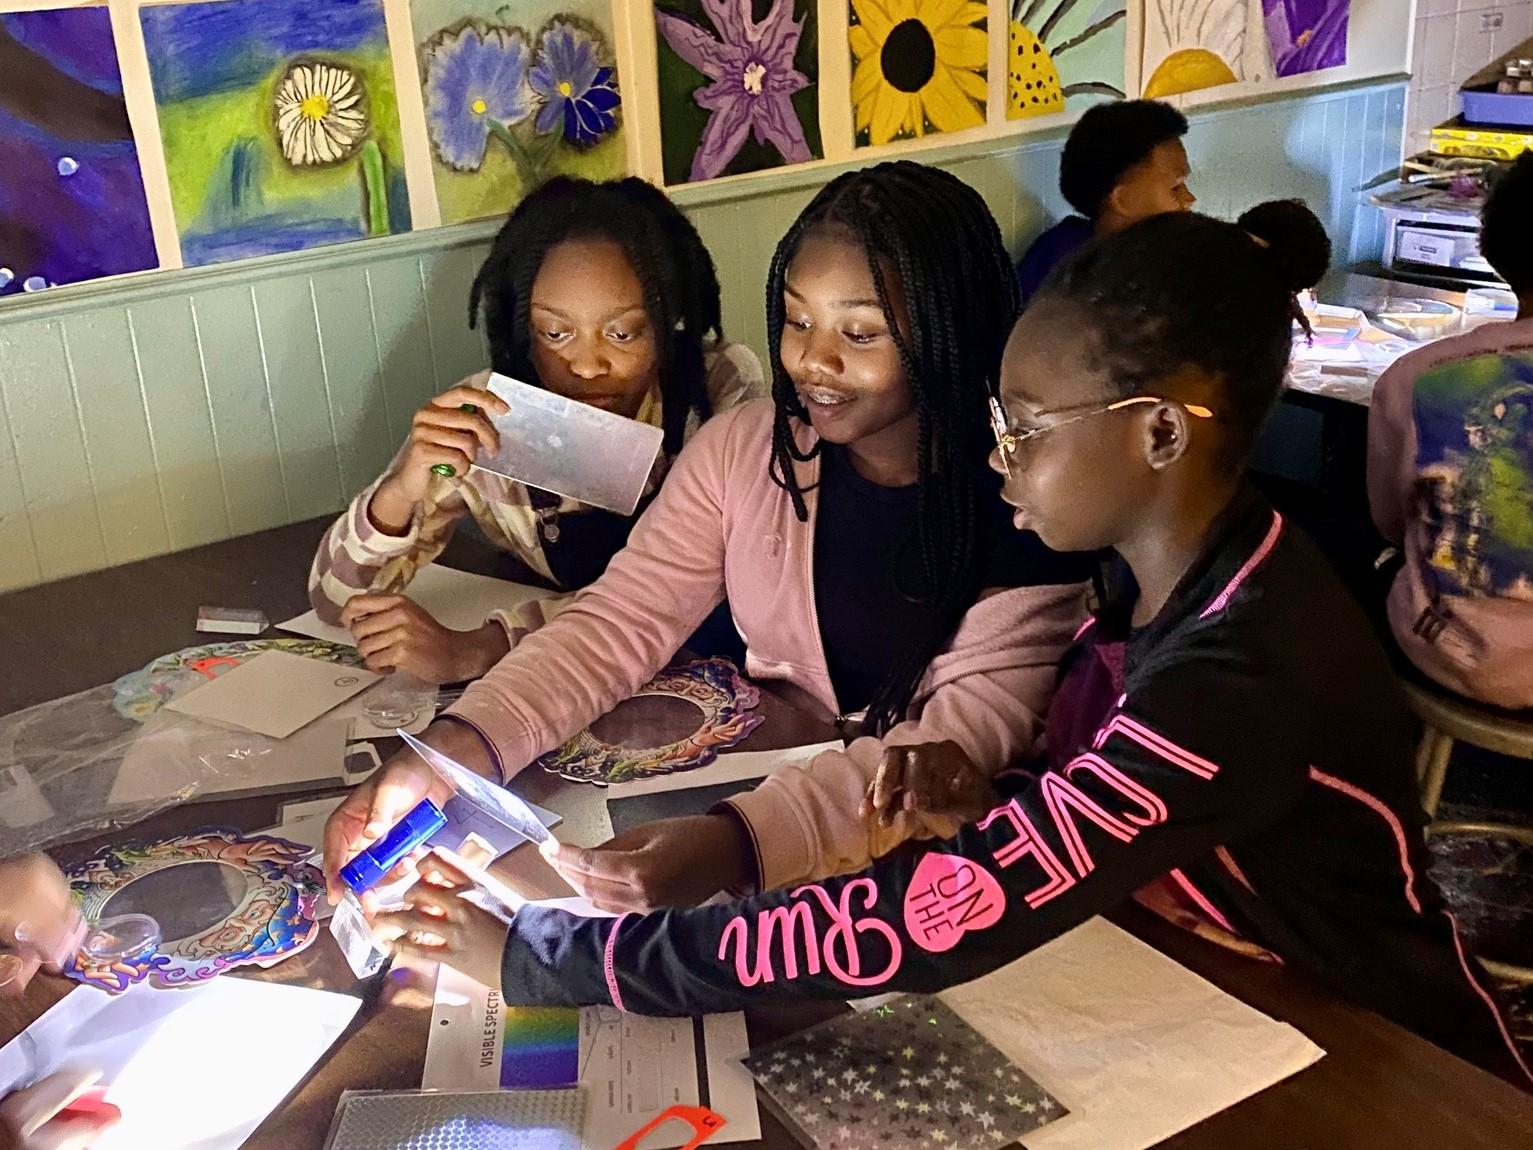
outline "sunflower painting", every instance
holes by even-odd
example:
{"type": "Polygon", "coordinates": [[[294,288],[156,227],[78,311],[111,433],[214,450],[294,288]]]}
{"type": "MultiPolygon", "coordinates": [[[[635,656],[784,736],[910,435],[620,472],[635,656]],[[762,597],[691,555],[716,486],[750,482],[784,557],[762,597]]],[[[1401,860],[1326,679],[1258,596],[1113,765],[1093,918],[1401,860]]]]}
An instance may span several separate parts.
{"type": "Polygon", "coordinates": [[[1143,75],[1147,77],[1143,93],[1146,98],[1162,98],[1239,82],[1260,79],[1267,69],[1262,0],[1148,0],[1144,18],[1143,75]]]}
{"type": "Polygon", "coordinates": [[[615,57],[611,0],[411,0],[412,23],[419,42],[418,65],[440,217],[444,224],[504,215],[538,184],[557,173],[599,180],[621,176],[627,169],[621,86],[615,57]]]}
{"type": "Polygon", "coordinates": [[[896,140],[979,127],[985,123],[988,45],[987,6],[975,0],[851,0],[849,43],[854,67],[851,90],[857,145],[880,146],[896,140]]]}
{"type": "Polygon", "coordinates": [[[262,4],[206,3],[155,5],[140,9],[183,260],[189,267],[409,230],[411,225],[393,75],[382,0],[268,0],[262,4]]]}
{"type": "Polygon", "coordinates": [[[1007,60],[1007,118],[1013,120],[1058,113],[1100,101],[1124,98],[1124,70],[1128,17],[1127,0],[1012,0],[1007,60]]]}

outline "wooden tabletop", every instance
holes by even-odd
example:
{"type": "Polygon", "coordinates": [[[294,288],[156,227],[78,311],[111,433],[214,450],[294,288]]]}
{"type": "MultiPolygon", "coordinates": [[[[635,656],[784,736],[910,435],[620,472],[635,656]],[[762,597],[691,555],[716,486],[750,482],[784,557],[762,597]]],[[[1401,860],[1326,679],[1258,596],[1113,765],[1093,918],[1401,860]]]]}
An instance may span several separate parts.
{"type": "MultiPolygon", "coordinates": [[[[1452,1148],[1456,1150],[1502,1150],[1533,1145],[1533,1099],[1373,1014],[1349,1004],[1287,969],[1248,961],[1193,938],[1129,905],[1112,914],[1115,921],[1231,994],[1298,1028],[1329,1052],[1317,1065],[1161,1144],[1169,1150],[1320,1150],[1324,1148],[1452,1148]]],[[[0,597],[0,714],[106,682],[171,650],[217,638],[195,633],[195,613],[200,605],[260,607],[274,623],[306,610],[307,567],[325,522],[315,521],[0,597]]],[[[432,997],[429,983],[413,982],[406,971],[360,989],[326,931],[311,949],[256,977],[366,995],[354,1024],[315,1070],[246,1144],[257,1150],[316,1150],[322,1143],[336,1102],[343,1089],[417,1088],[423,1063],[432,997]]],[[[150,837],[217,823],[254,830],[277,822],[279,797],[185,805],[159,814],[133,831],[150,837]]],[[[564,814],[571,841],[589,842],[601,823],[600,792],[530,771],[516,782],[519,792],[564,814]]],[[[826,734],[820,725],[764,692],[767,720],[740,749],[769,749],[816,741],[826,734]]],[[[62,979],[39,977],[20,1000],[0,1003],[0,1043],[10,1039],[73,986],[62,979]]],[[[748,1013],[753,1041],[764,1041],[826,1017],[832,1006],[748,1013]]],[[[502,871],[535,888],[549,876],[535,852],[522,848],[502,860],[502,871]]],[[[482,547],[457,541],[447,560],[466,569],[493,571],[495,559],[482,547]]],[[[764,1108],[762,1148],[789,1150],[797,1145],[764,1108]]],[[[77,858],[94,845],[84,842],[57,853],[77,858]]]]}

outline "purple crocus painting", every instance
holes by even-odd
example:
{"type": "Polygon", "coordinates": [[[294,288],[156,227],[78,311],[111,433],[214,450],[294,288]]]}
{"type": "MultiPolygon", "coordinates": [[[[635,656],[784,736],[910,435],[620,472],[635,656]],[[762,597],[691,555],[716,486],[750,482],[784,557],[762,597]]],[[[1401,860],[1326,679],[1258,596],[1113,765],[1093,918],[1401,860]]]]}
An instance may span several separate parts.
{"type": "Polygon", "coordinates": [[[1263,0],[1264,18],[1274,68],[1279,76],[1289,76],[1342,66],[1347,61],[1347,45],[1351,0],[1263,0]]]}
{"type": "Polygon", "coordinates": [[[811,0],[656,0],[663,159],[667,184],[694,182],[812,160],[822,155],[818,119],[818,45],[816,4],[811,0]]]}
{"type": "Polygon", "coordinates": [[[156,267],[157,259],[137,152],[124,100],[109,12],[103,7],[0,14],[0,294],[11,294],[156,267]]]}

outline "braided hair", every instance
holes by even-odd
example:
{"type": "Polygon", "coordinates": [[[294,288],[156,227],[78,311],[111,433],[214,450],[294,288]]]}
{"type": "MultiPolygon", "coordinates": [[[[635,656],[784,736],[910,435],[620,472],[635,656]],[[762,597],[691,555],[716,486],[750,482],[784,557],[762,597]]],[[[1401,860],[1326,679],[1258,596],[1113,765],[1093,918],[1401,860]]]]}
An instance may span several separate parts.
{"type": "Polygon", "coordinates": [[[665,452],[673,457],[682,447],[690,412],[705,421],[711,414],[704,359],[708,339],[722,339],[720,290],[713,260],[692,224],[662,192],[637,177],[602,183],[559,175],[543,184],[519,204],[500,230],[473,283],[469,305],[471,328],[482,317],[490,345],[493,370],[528,382],[538,379],[531,360],[531,298],[533,284],[547,254],[557,245],[568,240],[607,240],[621,247],[643,288],[645,310],[660,345],[659,372],[665,452]]]}
{"type": "Polygon", "coordinates": [[[993,442],[987,419],[987,399],[997,390],[1000,360],[1010,330],[1020,310],[1019,289],[999,230],[981,195],[949,173],[908,161],[893,161],[841,175],[820,191],[779,243],[772,261],[766,299],[775,420],[770,478],[788,493],[799,520],[808,521],[807,505],[794,464],[817,457],[821,442],[799,449],[792,424],[810,421],[781,359],[786,271],[807,235],[829,233],[845,237],[864,250],[882,309],[912,390],[918,413],[917,543],[933,622],[927,633],[915,636],[888,672],[867,708],[867,728],[879,735],[902,719],[923,673],[980,592],[982,511],[998,498],[998,480],[984,465],[993,442]],[[889,299],[891,269],[908,300],[908,331],[902,333],[889,299]]]}

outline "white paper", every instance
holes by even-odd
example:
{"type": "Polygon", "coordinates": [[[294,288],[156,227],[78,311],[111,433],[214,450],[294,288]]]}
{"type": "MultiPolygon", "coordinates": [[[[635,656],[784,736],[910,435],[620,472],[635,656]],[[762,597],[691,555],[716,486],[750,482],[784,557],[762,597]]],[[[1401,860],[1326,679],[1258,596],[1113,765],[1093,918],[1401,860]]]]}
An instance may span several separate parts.
{"type": "Polygon", "coordinates": [[[844,744],[838,740],[811,745],[771,751],[721,753],[709,766],[608,786],[606,794],[609,801],[679,790],[699,788],[766,777],[782,767],[807,764],[823,752],[844,750],[844,744]]]}
{"type": "Polygon", "coordinates": [[[381,676],[362,668],[346,667],[277,650],[268,650],[167,702],[166,710],[282,740],[378,682],[381,676]]]}
{"type": "MultiPolygon", "coordinates": [[[[422,607],[444,626],[452,630],[465,631],[479,629],[496,610],[511,610],[527,602],[554,596],[555,592],[432,564],[420,569],[402,593],[422,607]]],[[[346,628],[324,623],[315,612],[311,611],[277,625],[278,629],[354,647],[356,642],[346,628]]]]}
{"type": "MultiPolygon", "coordinates": [[[[699,1105],[699,1061],[705,1066],[709,1092],[705,1104],[726,1118],[727,1126],[710,1141],[721,1144],[759,1140],[760,1124],[754,1081],[741,1061],[749,1051],[743,1013],[704,1016],[699,1029],[691,1018],[663,1019],[621,1013],[610,1007],[588,1007],[581,1010],[579,1063],[581,1084],[587,1094],[587,1112],[583,1140],[590,1147],[614,1147],[674,1104],[699,1105]]],[[[499,995],[449,966],[440,966],[422,1084],[423,1089],[491,1090],[500,1088],[503,1012],[499,995]]],[[[667,1129],[645,1139],[645,1150],[660,1150],[681,1145],[691,1136],[689,1127],[685,1136],[666,1141],[667,1129]]]]}
{"type": "Polygon", "coordinates": [[[62,1069],[100,1070],[108,1102],[122,1108],[122,1122],[93,1142],[94,1150],[236,1150],[310,1071],[350,1022],[360,1005],[358,998],[312,989],[223,976],[194,987],[161,990],[140,982],[116,997],[94,987],[78,986],[0,1051],[0,1095],[62,1069]]]}
{"type": "Polygon", "coordinates": [[[1028,1150],[1144,1150],[1315,1063],[1325,1052],[1294,1028],[1260,1013],[1103,919],[1096,918],[998,971],[940,996],[975,1029],[1068,1107],[1072,1113],[1022,1141],[1028,1150]]]}

